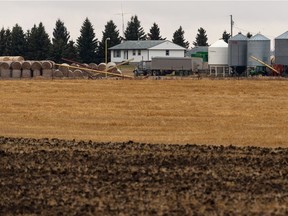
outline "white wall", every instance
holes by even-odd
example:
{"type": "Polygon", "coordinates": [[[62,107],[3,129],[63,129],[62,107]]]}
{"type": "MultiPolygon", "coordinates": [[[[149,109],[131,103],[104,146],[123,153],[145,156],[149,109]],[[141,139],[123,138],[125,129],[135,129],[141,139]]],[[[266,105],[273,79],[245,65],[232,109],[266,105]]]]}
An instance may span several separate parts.
{"type": "Polygon", "coordinates": [[[156,50],[152,49],[154,50],[141,50],[141,55],[138,55],[138,50],[135,50],[135,55],[133,55],[133,50],[129,50],[128,52],[128,56],[125,56],[127,58],[124,58],[124,51],[122,49],[121,52],[121,56],[117,58],[118,57],[114,57],[114,54],[115,50],[114,49],[111,53],[111,61],[114,62],[118,63],[124,61],[128,59],[134,58],[134,60],[130,62],[139,62],[143,60],[146,61],[146,60],[150,60],[154,57],[184,57],[184,50],[172,50],[166,49],[169,50],[169,56],[166,56],[166,50],[156,50]]]}
{"type": "Polygon", "coordinates": [[[154,57],[184,57],[184,51],[182,50],[169,50],[169,56],[166,56],[166,50],[149,50],[149,60],[150,60],[154,57]]]}

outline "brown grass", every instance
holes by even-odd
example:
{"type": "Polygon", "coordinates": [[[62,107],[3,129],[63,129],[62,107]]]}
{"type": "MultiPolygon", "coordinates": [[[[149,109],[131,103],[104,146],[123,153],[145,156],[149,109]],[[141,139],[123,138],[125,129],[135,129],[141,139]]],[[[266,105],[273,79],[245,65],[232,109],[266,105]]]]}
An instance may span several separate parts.
{"type": "Polygon", "coordinates": [[[274,147],[278,146],[283,147],[288,147],[288,82],[284,80],[135,80],[56,80],[52,81],[38,80],[24,81],[0,81],[0,136],[31,137],[39,138],[43,137],[68,139],[118,142],[132,140],[136,142],[159,143],[178,143],[217,144],[227,145],[231,144],[244,146],[249,145],[274,147]]]}

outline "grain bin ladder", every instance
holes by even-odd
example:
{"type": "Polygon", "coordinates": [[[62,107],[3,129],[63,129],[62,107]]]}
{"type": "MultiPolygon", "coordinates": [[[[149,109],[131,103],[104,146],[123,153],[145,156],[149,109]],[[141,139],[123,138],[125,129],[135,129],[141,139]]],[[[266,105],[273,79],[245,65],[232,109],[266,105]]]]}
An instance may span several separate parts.
{"type": "Polygon", "coordinates": [[[278,74],[279,74],[281,73],[269,65],[257,58],[253,56],[251,56],[249,57],[256,61],[262,64],[270,69],[278,74]]]}

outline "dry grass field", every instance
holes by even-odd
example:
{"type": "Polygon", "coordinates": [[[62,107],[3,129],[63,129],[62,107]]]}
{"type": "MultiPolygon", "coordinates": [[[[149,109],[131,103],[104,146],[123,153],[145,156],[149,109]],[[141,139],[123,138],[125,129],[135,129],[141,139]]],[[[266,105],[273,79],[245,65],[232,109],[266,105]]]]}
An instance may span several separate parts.
{"type": "Polygon", "coordinates": [[[288,215],[288,99],[288,81],[284,80],[201,80],[36,80],[0,81],[0,215],[201,215],[288,215]]]}
{"type": "Polygon", "coordinates": [[[246,146],[250,145],[266,147],[288,147],[288,81],[284,80],[212,80],[204,79],[202,80],[53,80],[36,80],[0,81],[0,88],[0,135],[15,137],[52,138],[101,141],[102,142],[120,142],[132,140],[135,142],[185,144],[187,143],[246,146]]]}

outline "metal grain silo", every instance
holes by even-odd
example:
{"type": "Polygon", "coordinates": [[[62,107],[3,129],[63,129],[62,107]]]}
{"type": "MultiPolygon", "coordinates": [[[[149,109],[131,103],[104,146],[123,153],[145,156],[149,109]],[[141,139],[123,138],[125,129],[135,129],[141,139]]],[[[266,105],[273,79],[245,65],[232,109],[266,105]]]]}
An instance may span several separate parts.
{"type": "Polygon", "coordinates": [[[228,63],[230,67],[245,66],[247,66],[247,37],[240,33],[238,33],[238,34],[228,40],[228,63]]]}
{"type": "Polygon", "coordinates": [[[288,31],[286,31],[286,32],[275,38],[275,64],[288,65],[288,31]]]}
{"type": "Polygon", "coordinates": [[[268,64],[270,64],[270,39],[269,39],[261,34],[257,34],[249,39],[248,38],[247,45],[247,66],[251,67],[262,66],[264,66],[262,64],[252,59],[251,56],[253,56],[265,63],[268,64]]]}

